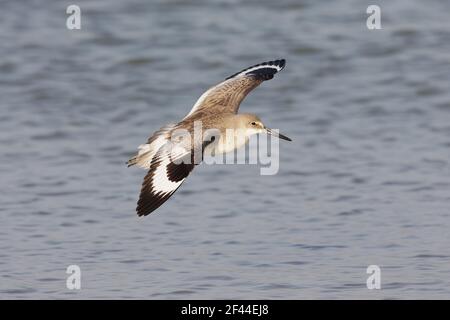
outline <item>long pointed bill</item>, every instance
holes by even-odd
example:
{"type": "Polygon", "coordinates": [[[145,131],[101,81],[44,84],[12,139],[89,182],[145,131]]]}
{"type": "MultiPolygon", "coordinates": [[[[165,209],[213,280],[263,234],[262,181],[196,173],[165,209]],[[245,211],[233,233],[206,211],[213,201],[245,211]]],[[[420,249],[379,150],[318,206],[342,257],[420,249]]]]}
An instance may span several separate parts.
{"type": "Polygon", "coordinates": [[[266,128],[267,134],[272,135],[281,139],[289,141],[293,141],[291,139],[286,136],[281,134],[278,132],[268,128],[266,128]]]}

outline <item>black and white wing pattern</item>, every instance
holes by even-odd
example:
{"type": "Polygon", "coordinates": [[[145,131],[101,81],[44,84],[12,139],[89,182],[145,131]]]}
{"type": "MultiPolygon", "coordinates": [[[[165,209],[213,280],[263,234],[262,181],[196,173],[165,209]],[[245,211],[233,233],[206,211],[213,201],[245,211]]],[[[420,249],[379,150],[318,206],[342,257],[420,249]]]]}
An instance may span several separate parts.
{"type": "Polygon", "coordinates": [[[143,168],[148,169],[142,185],[137,207],[137,214],[141,216],[149,214],[163,204],[181,185],[193,169],[195,165],[201,163],[203,156],[203,151],[206,145],[201,136],[196,139],[192,139],[189,130],[184,130],[180,129],[179,124],[169,124],[157,131],[148,139],[147,143],[140,146],[137,154],[128,161],[128,166],[136,165],[143,168]]]}
{"type": "Polygon", "coordinates": [[[275,74],[283,69],[286,63],[284,59],[269,61],[252,66],[241,71],[227,78],[222,82],[210,88],[197,100],[192,109],[185,118],[185,119],[197,112],[210,113],[217,113],[228,112],[237,113],[237,112],[242,101],[247,95],[251,91],[264,81],[272,79],[275,74]]]}
{"type": "Polygon", "coordinates": [[[160,206],[171,197],[171,196],[181,185],[193,169],[195,164],[188,161],[180,161],[180,159],[186,156],[190,157],[189,153],[182,151],[176,151],[174,156],[174,151],[167,144],[159,149],[152,159],[149,168],[148,172],[144,179],[141,190],[136,210],[139,216],[144,216],[149,214],[160,206]]]}

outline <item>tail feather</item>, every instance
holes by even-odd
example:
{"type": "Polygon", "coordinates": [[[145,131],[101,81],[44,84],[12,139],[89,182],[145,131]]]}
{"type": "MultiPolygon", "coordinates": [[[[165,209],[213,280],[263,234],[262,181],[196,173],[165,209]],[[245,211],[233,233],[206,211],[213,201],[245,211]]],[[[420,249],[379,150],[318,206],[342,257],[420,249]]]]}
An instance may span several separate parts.
{"type": "Polygon", "coordinates": [[[129,167],[135,165],[137,162],[137,156],[138,155],[134,156],[131,158],[126,162],[128,168],[129,167]]]}
{"type": "Polygon", "coordinates": [[[175,127],[175,124],[168,124],[157,131],[148,139],[147,143],[143,144],[138,147],[138,152],[134,156],[130,158],[127,162],[128,167],[135,165],[146,169],[150,169],[150,164],[153,157],[158,151],[170,138],[170,134],[171,130],[175,127]]]}

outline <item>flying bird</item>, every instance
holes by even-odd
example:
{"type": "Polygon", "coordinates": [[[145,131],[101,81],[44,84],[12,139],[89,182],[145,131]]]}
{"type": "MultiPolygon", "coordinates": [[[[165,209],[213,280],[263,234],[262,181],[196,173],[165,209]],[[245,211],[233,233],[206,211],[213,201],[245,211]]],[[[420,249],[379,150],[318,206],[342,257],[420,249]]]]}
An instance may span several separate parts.
{"type": "Polygon", "coordinates": [[[257,64],[232,75],[203,93],[194,105],[191,111],[179,122],[165,125],[153,134],[146,143],[139,146],[137,154],[127,162],[128,166],[136,165],[148,170],[143,182],[136,210],[139,216],[146,216],[163,204],[181,185],[197,164],[201,163],[206,151],[221,154],[232,151],[246,144],[250,136],[259,133],[266,133],[291,142],[291,139],[266,127],[257,115],[249,113],[238,114],[239,106],[248,93],[264,81],[272,79],[274,75],[285,67],[285,60],[281,59],[257,64]],[[201,129],[204,134],[197,138],[195,132],[197,123],[201,123],[201,129]],[[225,133],[228,129],[233,129],[235,133],[231,140],[225,133]]]}

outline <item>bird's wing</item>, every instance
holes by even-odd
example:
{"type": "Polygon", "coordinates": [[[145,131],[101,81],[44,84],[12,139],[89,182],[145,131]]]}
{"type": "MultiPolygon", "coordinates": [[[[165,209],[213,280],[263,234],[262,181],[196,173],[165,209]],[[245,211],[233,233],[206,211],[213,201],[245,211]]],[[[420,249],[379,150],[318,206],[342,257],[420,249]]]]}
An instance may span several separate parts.
{"type": "Polygon", "coordinates": [[[285,67],[285,60],[282,59],[258,64],[245,69],[229,77],[222,82],[208,89],[197,101],[190,112],[185,118],[190,116],[197,112],[212,113],[228,112],[237,113],[240,104],[247,94],[261,83],[266,80],[272,79],[274,75],[285,67]]]}
{"type": "Polygon", "coordinates": [[[183,158],[190,156],[190,152],[186,152],[183,148],[174,152],[167,143],[159,149],[152,159],[149,168],[148,172],[144,179],[142,186],[141,191],[136,210],[139,216],[147,215],[156,209],[169,199],[172,194],[178,189],[193,169],[195,165],[193,161],[179,161],[183,158]]]}

